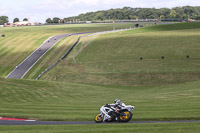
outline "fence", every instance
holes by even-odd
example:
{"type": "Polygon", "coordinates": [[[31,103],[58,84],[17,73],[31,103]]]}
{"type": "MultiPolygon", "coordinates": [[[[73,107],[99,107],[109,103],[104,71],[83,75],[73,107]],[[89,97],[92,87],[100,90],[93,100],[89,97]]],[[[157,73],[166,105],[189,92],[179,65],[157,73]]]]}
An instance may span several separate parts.
{"type": "Polygon", "coordinates": [[[55,66],[61,61],[65,58],[67,57],[67,56],[73,49],[80,40],[80,36],[78,39],[66,53],[57,61],[46,69],[44,69],[46,70],[42,72],[36,79],[37,81],[39,79],[47,72],[52,68],[55,66]]]}
{"type": "Polygon", "coordinates": [[[106,31],[94,33],[80,37],[78,39],[66,53],[58,60],[53,64],[46,69],[38,76],[37,76],[36,80],[40,79],[43,75],[55,66],[61,61],[66,58],[68,54],[72,51],[75,46],[77,45],[81,38],[87,37],[98,34],[102,34],[115,32],[129,30],[133,28],[128,29],[127,27],[126,29],[114,30],[110,31],[106,31]]]}

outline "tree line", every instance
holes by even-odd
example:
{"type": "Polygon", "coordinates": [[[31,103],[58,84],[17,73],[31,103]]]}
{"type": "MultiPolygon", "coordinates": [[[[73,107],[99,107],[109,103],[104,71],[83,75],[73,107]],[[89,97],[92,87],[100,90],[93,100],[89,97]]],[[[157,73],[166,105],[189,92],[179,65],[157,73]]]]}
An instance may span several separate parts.
{"type": "MultiPolygon", "coordinates": [[[[19,19],[19,18],[14,18],[13,23],[21,21],[19,19]]],[[[23,21],[28,21],[28,19],[26,18],[24,18],[23,21]]]]}
{"type": "Polygon", "coordinates": [[[115,9],[105,10],[94,12],[90,12],[76,16],[72,17],[64,18],[65,21],[67,21],[75,19],[81,19],[82,21],[86,21],[86,20],[90,21],[95,20],[121,20],[128,19],[126,20],[135,19],[179,19],[183,20],[190,19],[200,20],[200,6],[185,6],[181,7],[175,7],[171,9],[169,8],[162,8],[158,9],[154,8],[135,8],[127,7],[115,9]]]}
{"type": "MultiPolygon", "coordinates": [[[[71,20],[72,21],[86,21],[105,20],[121,20],[128,19],[126,20],[137,19],[159,19],[163,20],[172,19],[177,19],[182,20],[191,19],[200,20],[200,6],[184,6],[182,7],[175,7],[171,9],[169,8],[162,8],[158,9],[154,8],[135,8],[127,7],[115,9],[105,10],[94,12],[90,12],[83,14],[81,14],[77,16],[65,18],[61,19],[62,18],[55,17],[52,19],[50,18],[46,19],[46,23],[63,23],[71,20]]],[[[0,16],[0,25],[3,25],[4,23],[8,23],[8,20],[9,21],[7,16],[0,16]]],[[[15,24],[15,22],[19,22],[19,18],[15,18],[13,21],[15,24]]],[[[23,21],[27,21],[29,19],[25,18],[24,17],[23,21]]]]}
{"type": "MultiPolygon", "coordinates": [[[[0,16],[0,25],[4,25],[4,24],[9,22],[9,20],[8,16],[0,16]]],[[[19,19],[19,18],[14,18],[13,23],[21,21],[19,19]]],[[[26,18],[24,18],[23,21],[28,21],[28,19],[26,18]]]]}

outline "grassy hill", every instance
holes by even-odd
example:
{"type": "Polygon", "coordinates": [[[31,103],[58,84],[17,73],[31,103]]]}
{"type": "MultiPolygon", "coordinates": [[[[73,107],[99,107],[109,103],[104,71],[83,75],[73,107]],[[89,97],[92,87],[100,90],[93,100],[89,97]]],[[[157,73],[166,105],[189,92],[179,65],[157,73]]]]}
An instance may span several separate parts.
{"type": "MultiPolygon", "coordinates": [[[[51,36],[57,35],[60,34],[75,33],[80,32],[92,32],[106,30],[112,30],[114,25],[110,24],[88,24],[82,25],[76,24],[78,25],[63,25],[47,26],[23,27],[19,27],[1,28],[2,33],[5,34],[5,38],[0,37],[0,77],[4,77],[12,71],[15,67],[17,65],[22,61],[31,53],[37,48],[47,39],[51,36]]],[[[128,27],[131,25],[129,24],[115,24],[116,28],[123,28],[128,27]]],[[[64,50],[57,53],[63,54],[66,50],[67,49],[62,49],[64,50]]],[[[64,47],[67,48],[69,47],[64,47]]]]}
{"type": "MultiPolygon", "coordinates": [[[[127,104],[134,105],[133,120],[200,120],[200,110],[199,106],[200,96],[200,86],[199,51],[200,23],[183,23],[185,24],[166,25],[142,28],[120,33],[104,34],[101,36],[92,36],[87,38],[83,38],[67,59],[63,61],[50,71],[39,81],[25,79],[21,80],[0,78],[0,117],[9,117],[30,118],[38,120],[79,121],[93,121],[95,115],[99,112],[99,108],[104,104],[113,102],[117,97],[127,104]],[[139,60],[141,55],[144,60],[139,60]],[[165,55],[165,60],[160,58],[165,55]],[[188,54],[191,58],[185,58],[188,54]]],[[[31,126],[6,126],[0,126],[0,132],[4,133],[11,132],[55,132],[148,132],[152,133],[163,132],[198,132],[200,123],[155,123],[153,124],[123,124],[69,125],[49,126],[45,125],[31,126]]],[[[3,55],[0,56],[0,74],[4,75],[38,46],[39,42],[32,44],[31,48],[18,42],[23,42],[22,35],[35,34],[36,38],[40,38],[41,43],[48,36],[67,32],[67,27],[35,27],[36,29],[30,27],[31,33],[28,32],[29,27],[22,28],[22,32],[21,36],[15,37],[17,43],[3,55]],[[42,39],[36,34],[50,34],[42,39]],[[37,28],[41,29],[36,32],[37,28]],[[21,48],[17,48],[19,44],[21,48]]],[[[28,74],[25,78],[34,79],[36,75],[62,55],[65,50],[76,40],[77,36],[64,39],[53,48],[28,74]]],[[[6,41],[1,38],[0,48],[5,47],[3,51],[7,49],[6,46],[16,42],[11,39],[6,41]]],[[[70,31],[86,31],[91,28],[81,26],[70,31]]],[[[10,30],[10,36],[13,28],[5,30],[10,30]]],[[[30,35],[28,38],[34,42],[30,35]]],[[[100,25],[99,30],[103,29],[100,25]]]]}
{"type": "Polygon", "coordinates": [[[200,78],[200,67],[199,54],[200,50],[199,46],[200,28],[200,23],[180,23],[182,24],[164,25],[140,28],[120,33],[107,34],[100,36],[94,36],[82,39],[68,59],[64,60],[53,69],[45,75],[42,79],[47,80],[65,81],[70,82],[82,83],[111,85],[140,86],[160,86],[180,83],[192,81],[198,81],[200,78]],[[162,55],[166,58],[161,59],[162,55]],[[143,60],[139,59],[143,56],[143,60]],[[189,58],[185,58],[188,56],[189,54],[189,58]]]}
{"type": "Polygon", "coordinates": [[[33,118],[41,120],[55,120],[78,121],[93,121],[94,116],[99,112],[99,108],[104,104],[108,103],[112,103],[115,98],[118,97],[124,102],[129,105],[135,105],[135,110],[133,116],[133,120],[185,120],[200,119],[199,103],[200,97],[199,98],[200,92],[199,90],[200,84],[199,80],[198,82],[185,83],[177,85],[173,85],[165,87],[135,87],[113,86],[100,86],[79,84],[56,82],[20,80],[11,80],[1,79],[0,82],[1,86],[0,87],[0,116],[12,117],[29,118],[33,118]]]}

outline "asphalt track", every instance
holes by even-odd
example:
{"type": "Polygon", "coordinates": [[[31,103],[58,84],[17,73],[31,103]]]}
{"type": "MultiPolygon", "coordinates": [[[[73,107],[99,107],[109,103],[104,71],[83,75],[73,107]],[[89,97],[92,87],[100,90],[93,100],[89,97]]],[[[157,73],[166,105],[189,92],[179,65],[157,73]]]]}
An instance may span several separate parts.
{"type": "MultiPolygon", "coordinates": [[[[60,121],[14,121],[4,120],[0,120],[0,126],[3,125],[68,125],[83,124],[121,124],[123,123],[115,122],[108,122],[110,123],[106,122],[101,123],[89,122],[76,122],[60,121]]],[[[130,123],[134,124],[155,123],[185,123],[200,122],[200,120],[183,120],[181,121],[132,121],[125,123],[128,124],[132,124],[130,123]]]]}
{"type": "Polygon", "coordinates": [[[34,65],[35,64],[38,62],[41,57],[45,55],[45,53],[49,50],[58,42],[62,39],[66,37],[75,35],[86,34],[90,32],[83,32],[85,33],[80,33],[64,34],[51,37],[48,39],[38,48],[30,55],[20,64],[17,66],[16,67],[6,78],[13,78],[22,79],[25,75],[34,65]]]}
{"type": "MultiPolygon", "coordinates": [[[[24,77],[26,73],[30,70],[39,59],[50,49],[59,41],[63,38],[74,35],[86,34],[90,32],[85,32],[83,33],[76,33],[59,35],[51,37],[47,40],[37,49],[30,55],[20,64],[5,78],[18,78],[20,79],[24,77]]],[[[78,124],[97,124],[94,122],[78,122],[60,121],[18,121],[4,120],[0,120],[0,125],[59,125],[78,124]]],[[[200,120],[187,120],[183,121],[131,121],[127,123],[183,123],[196,122],[200,122],[200,120]]],[[[108,123],[104,122],[99,124],[116,124],[120,122],[114,122],[108,123]]]]}

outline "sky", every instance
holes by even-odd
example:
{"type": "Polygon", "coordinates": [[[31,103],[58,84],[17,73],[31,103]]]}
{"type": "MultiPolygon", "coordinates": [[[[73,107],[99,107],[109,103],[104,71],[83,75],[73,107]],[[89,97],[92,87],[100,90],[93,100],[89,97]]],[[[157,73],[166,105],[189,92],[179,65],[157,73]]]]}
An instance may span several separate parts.
{"type": "Polygon", "coordinates": [[[0,16],[4,15],[9,17],[9,21],[13,23],[13,19],[17,17],[21,20],[25,18],[30,18],[31,23],[32,22],[45,22],[46,19],[56,17],[63,18],[72,16],[76,16],[82,13],[98,11],[99,10],[107,10],[113,8],[122,8],[126,6],[136,8],[136,7],[149,8],[160,8],[165,7],[170,8],[180,6],[184,6],[188,5],[193,6],[200,6],[200,0],[0,0],[0,16]]]}

